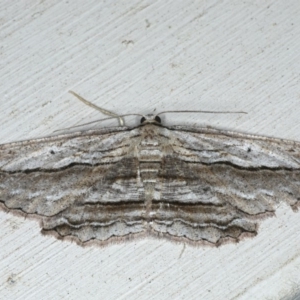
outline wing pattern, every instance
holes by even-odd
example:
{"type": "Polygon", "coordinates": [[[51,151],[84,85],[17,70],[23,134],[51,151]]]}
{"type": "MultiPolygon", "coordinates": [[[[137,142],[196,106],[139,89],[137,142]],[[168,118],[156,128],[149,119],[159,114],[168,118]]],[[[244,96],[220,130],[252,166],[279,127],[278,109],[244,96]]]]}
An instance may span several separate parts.
{"type": "Polygon", "coordinates": [[[81,134],[69,135],[15,143],[0,146],[0,160],[1,164],[0,181],[0,200],[6,209],[19,211],[39,217],[44,232],[54,231],[58,237],[73,236],[81,242],[93,240],[105,241],[110,238],[127,236],[144,233],[142,217],[144,213],[143,186],[136,186],[137,168],[137,160],[127,156],[132,150],[128,140],[131,135],[138,135],[133,131],[128,132],[125,128],[117,128],[113,133],[105,130],[99,131],[92,131],[81,134]]]}
{"type": "Polygon", "coordinates": [[[300,144],[295,142],[240,134],[209,129],[195,129],[177,126],[163,133],[165,137],[172,138],[173,152],[163,158],[159,183],[156,188],[160,193],[160,197],[153,200],[153,208],[156,212],[153,228],[156,233],[162,233],[167,236],[182,237],[194,242],[205,240],[218,245],[228,238],[239,240],[242,235],[256,235],[258,227],[258,221],[264,217],[273,215],[277,204],[283,200],[296,211],[300,203],[300,144]]]}
{"type": "Polygon", "coordinates": [[[258,228],[258,221],[262,218],[273,214],[279,201],[286,201],[295,211],[300,204],[300,143],[209,129],[185,127],[179,126],[170,128],[155,124],[146,124],[132,129],[122,127],[84,132],[2,145],[0,147],[0,202],[6,211],[17,211],[35,216],[40,219],[43,232],[52,232],[59,238],[72,237],[80,244],[95,240],[104,244],[111,241],[140,236],[150,235],[198,244],[204,241],[218,245],[227,239],[238,240],[245,235],[256,235],[258,228]]]}

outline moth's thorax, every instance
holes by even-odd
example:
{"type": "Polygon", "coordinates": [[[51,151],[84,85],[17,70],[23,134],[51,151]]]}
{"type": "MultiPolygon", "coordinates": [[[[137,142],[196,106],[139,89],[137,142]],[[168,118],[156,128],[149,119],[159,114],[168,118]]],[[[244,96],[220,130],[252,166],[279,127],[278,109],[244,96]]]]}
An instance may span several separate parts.
{"type": "Polygon", "coordinates": [[[160,132],[160,128],[158,126],[151,124],[147,124],[141,128],[141,137],[140,142],[137,146],[137,149],[139,162],[160,162],[163,154],[162,151],[162,144],[160,132]]]}

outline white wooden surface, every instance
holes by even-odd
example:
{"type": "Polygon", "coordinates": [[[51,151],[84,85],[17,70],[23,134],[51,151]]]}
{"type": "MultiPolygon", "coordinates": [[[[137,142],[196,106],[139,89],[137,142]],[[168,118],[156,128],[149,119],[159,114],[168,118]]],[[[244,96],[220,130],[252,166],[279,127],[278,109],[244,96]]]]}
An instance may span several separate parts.
{"type": "MultiPolygon", "coordinates": [[[[165,124],[189,124],[204,125],[300,141],[300,73],[300,5],[298,0],[274,1],[265,0],[233,1],[151,0],[115,1],[63,1],[59,0],[41,1],[2,1],[0,5],[1,38],[0,43],[0,96],[1,112],[0,143],[49,135],[52,131],[103,117],[66,92],[71,89],[97,104],[118,113],[150,113],[154,111],[186,109],[227,110],[245,110],[248,115],[167,115],[164,119],[165,124]]],[[[0,212],[0,299],[300,299],[300,213],[293,213],[287,206],[281,205],[274,217],[263,222],[257,237],[217,248],[184,246],[163,240],[142,240],[100,248],[94,247],[82,248],[72,243],[59,241],[50,236],[42,236],[37,222],[0,212]]],[[[110,126],[118,122],[110,121],[96,126],[110,126]]],[[[135,118],[131,118],[129,125],[139,121],[135,118]]]]}

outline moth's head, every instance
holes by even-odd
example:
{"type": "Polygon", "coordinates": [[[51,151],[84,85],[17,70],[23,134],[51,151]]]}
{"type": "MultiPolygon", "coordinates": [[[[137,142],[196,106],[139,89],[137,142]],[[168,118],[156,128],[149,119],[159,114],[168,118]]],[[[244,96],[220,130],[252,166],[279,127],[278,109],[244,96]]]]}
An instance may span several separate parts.
{"type": "Polygon", "coordinates": [[[145,115],[141,118],[140,123],[144,125],[145,124],[161,124],[161,119],[158,115],[148,114],[149,115],[145,115]]]}

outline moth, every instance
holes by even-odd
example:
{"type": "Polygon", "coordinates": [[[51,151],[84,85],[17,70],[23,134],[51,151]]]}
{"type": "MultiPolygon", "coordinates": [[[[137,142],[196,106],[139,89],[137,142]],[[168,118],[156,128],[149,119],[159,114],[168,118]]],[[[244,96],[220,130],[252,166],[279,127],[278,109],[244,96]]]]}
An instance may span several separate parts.
{"type": "Polygon", "coordinates": [[[294,210],[298,209],[300,201],[300,143],[291,141],[244,134],[208,128],[184,126],[164,126],[158,116],[148,115],[141,119],[141,124],[131,128],[123,126],[84,131],[31,140],[0,145],[0,203],[2,208],[9,212],[19,212],[39,218],[43,233],[52,233],[59,239],[74,239],[80,246],[96,240],[100,244],[146,236],[160,237],[196,245],[204,243],[219,245],[228,240],[239,241],[242,237],[256,235],[260,218],[274,215],[277,203],[285,201],[294,210]]]}

